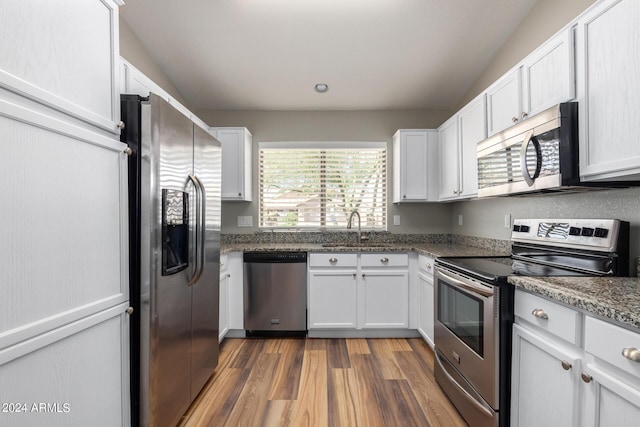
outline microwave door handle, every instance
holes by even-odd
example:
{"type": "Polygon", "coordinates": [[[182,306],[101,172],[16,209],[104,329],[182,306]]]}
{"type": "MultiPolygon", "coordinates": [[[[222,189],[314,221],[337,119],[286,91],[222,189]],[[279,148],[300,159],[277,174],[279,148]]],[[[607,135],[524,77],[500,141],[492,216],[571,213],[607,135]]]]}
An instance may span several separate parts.
{"type": "Polygon", "coordinates": [[[524,140],[521,146],[520,155],[520,163],[522,175],[528,186],[533,186],[535,178],[538,178],[541,172],[542,162],[542,153],[540,143],[534,135],[532,129],[525,134],[524,140]],[[527,166],[526,157],[528,146],[532,142],[536,153],[536,169],[533,176],[530,175],[527,166]]]}
{"type": "Polygon", "coordinates": [[[200,268],[201,270],[200,264],[199,251],[200,243],[199,234],[200,230],[201,214],[201,194],[199,186],[199,180],[193,175],[189,174],[188,179],[193,185],[195,190],[196,196],[196,219],[195,223],[196,235],[196,241],[194,242],[195,252],[194,260],[195,264],[195,267],[193,275],[189,280],[187,284],[189,287],[195,284],[199,278],[200,268]]]}
{"type": "Polygon", "coordinates": [[[485,297],[490,297],[494,295],[493,291],[485,287],[477,285],[471,282],[464,281],[442,271],[443,270],[438,270],[438,274],[449,282],[449,284],[459,289],[459,290],[481,295],[485,297]]]}

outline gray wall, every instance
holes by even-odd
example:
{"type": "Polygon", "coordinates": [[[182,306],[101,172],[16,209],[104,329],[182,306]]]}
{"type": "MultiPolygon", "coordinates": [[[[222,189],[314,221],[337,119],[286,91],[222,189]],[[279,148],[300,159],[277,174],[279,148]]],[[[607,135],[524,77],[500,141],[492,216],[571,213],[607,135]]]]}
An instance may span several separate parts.
{"type": "MultiPolygon", "coordinates": [[[[388,164],[392,165],[391,139],[398,128],[435,128],[451,115],[451,111],[433,111],[423,110],[401,111],[236,111],[202,110],[196,112],[204,121],[215,127],[247,127],[253,135],[254,148],[253,153],[253,202],[224,202],[222,210],[222,231],[230,233],[246,233],[256,231],[258,218],[257,178],[257,143],[267,141],[386,141],[388,145],[388,164]],[[238,215],[252,215],[254,228],[236,228],[238,215]]],[[[406,205],[395,205],[388,203],[388,230],[393,233],[450,233],[450,205],[437,203],[406,205]],[[393,215],[401,215],[401,226],[392,226],[393,215]]],[[[388,188],[391,188],[391,167],[388,167],[388,188]]],[[[391,200],[391,190],[388,198],[391,200]]]]}
{"type": "Polygon", "coordinates": [[[168,77],[164,73],[157,63],[126,22],[121,18],[119,22],[120,50],[120,55],[153,81],[165,90],[186,107],[190,109],[189,105],[168,77]]]}

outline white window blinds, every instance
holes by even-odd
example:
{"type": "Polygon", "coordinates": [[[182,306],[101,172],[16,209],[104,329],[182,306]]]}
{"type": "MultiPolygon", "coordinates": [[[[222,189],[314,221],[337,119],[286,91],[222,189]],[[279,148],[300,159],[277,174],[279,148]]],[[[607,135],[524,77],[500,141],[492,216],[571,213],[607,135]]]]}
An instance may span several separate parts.
{"type": "Polygon", "coordinates": [[[345,228],[351,212],[357,209],[361,216],[362,228],[386,230],[386,143],[259,143],[259,194],[260,204],[259,223],[261,228],[326,229],[345,228]]]}

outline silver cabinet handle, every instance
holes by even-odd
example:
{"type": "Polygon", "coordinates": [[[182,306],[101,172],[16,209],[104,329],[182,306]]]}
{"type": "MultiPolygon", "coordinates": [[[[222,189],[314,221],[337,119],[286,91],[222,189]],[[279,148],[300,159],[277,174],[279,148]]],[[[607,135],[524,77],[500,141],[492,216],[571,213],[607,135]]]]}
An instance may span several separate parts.
{"type": "Polygon", "coordinates": [[[116,126],[120,129],[124,129],[126,125],[125,126],[125,122],[121,121],[119,121],[116,126]]]}
{"type": "Polygon", "coordinates": [[[329,259],[329,262],[332,263],[337,263],[338,259],[337,261],[337,258],[333,257],[329,259]]]}
{"type": "Polygon", "coordinates": [[[515,117],[511,117],[513,118],[511,119],[513,123],[514,123],[518,122],[518,118],[514,116],[515,117]]]}
{"type": "Polygon", "coordinates": [[[581,375],[582,381],[586,383],[590,383],[592,379],[592,376],[588,375],[590,374],[582,373],[581,375]]]}
{"type": "Polygon", "coordinates": [[[636,362],[640,362],[640,352],[637,348],[631,347],[633,348],[624,348],[621,353],[624,357],[632,361],[636,362]]]}
{"type": "Polygon", "coordinates": [[[132,149],[129,147],[127,147],[124,151],[124,152],[127,156],[131,156],[133,153],[132,149]]]}
{"type": "Polygon", "coordinates": [[[571,369],[572,365],[568,362],[566,360],[562,360],[561,365],[563,369],[567,371],[567,370],[571,369]]]}
{"type": "Polygon", "coordinates": [[[426,269],[430,270],[432,269],[432,265],[429,263],[426,264],[426,269]]]}
{"type": "Polygon", "coordinates": [[[548,319],[548,315],[545,313],[543,309],[542,309],[537,308],[532,311],[532,315],[538,318],[547,320],[548,319]]]}
{"type": "Polygon", "coordinates": [[[129,307],[126,309],[126,313],[129,315],[133,314],[134,310],[134,308],[133,307],[129,307]]]}
{"type": "Polygon", "coordinates": [[[384,257],[380,259],[380,262],[383,263],[388,263],[389,261],[390,260],[386,257],[384,257]]]}
{"type": "Polygon", "coordinates": [[[526,112],[522,112],[521,115],[522,119],[524,119],[528,117],[528,114],[526,112]]]}

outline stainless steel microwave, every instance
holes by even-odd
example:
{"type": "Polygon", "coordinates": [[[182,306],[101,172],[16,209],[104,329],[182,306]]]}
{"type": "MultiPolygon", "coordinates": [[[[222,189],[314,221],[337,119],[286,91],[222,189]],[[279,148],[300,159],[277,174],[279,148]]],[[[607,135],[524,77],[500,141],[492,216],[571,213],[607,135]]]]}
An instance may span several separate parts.
{"type": "Polygon", "coordinates": [[[478,175],[478,197],[518,194],[526,193],[565,190],[580,186],[578,157],[578,104],[574,102],[560,104],[546,110],[479,143],[477,147],[478,175]]]}

